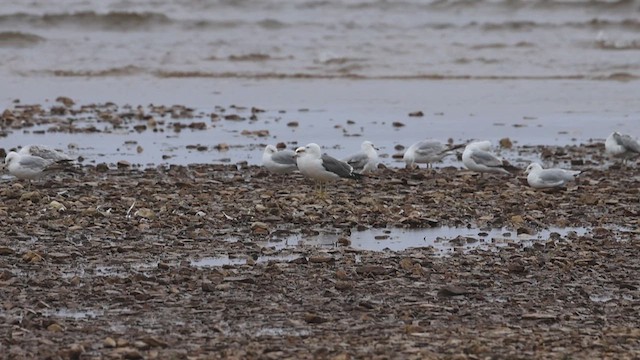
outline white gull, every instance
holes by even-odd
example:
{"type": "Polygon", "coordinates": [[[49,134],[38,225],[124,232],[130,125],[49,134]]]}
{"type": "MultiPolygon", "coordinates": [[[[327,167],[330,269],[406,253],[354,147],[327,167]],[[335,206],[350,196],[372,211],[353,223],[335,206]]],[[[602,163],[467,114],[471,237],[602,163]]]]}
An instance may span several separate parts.
{"type": "Polygon", "coordinates": [[[574,181],[577,176],[585,171],[568,170],[557,168],[543,169],[541,165],[537,163],[532,163],[525,169],[525,174],[527,174],[527,181],[530,186],[537,189],[557,188],[562,187],[568,182],[574,181]]]}
{"type": "Polygon", "coordinates": [[[342,160],[352,166],[354,172],[362,174],[370,173],[377,169],[378,161],[378,156],[377,149],[372,142],[368,141],[364,141],[361,145],[361,151],[355,154],[351,155],[347,157],[342,160]]]}

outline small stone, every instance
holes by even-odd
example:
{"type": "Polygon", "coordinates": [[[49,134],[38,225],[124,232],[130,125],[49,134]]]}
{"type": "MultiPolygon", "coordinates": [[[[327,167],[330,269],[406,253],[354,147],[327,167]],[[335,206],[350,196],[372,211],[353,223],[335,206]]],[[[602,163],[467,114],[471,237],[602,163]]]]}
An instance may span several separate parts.
{"type": "Polygon", "coordinates": [[[76,103],[71,98],[64,96],[60,96],[56,98],[56,102],[60,102],[61,103],[65,106],[67,107],[71,107],[76,103]]]}
{"type": "Polygon", "coordinates": [[[347,272],[341,269],[340,269],[336,271],[336,278],[338,278],[340,280],[347,280],[349,278],[347,272]]]}
{"type": "Polygon", "coordinates": [[[503,138],[499,140],[500,147],[506,149],[510,149],[514,146],[513,145],[512,141],[508,138],[503,138]]]}
{"type": "Polygon", "coordinates": [[[400,262],[400,266],[403,270],[408,271],[412,271],[414,266],[414,263],[412,259],[408,258],[403,258],[400,262]]]}
{"type": "Polygon", "coordinates": [[[12,249],[8,247],[4,246],[0,246],[0,256],[7,255],[11,255],[15,253],[16,252],[12,249]]]}
{"type": "Polygon", "coordinates": [[[335,261],[335,260],[332,256],[324,255],[315,255],[317,256],[312,256],[308,259],[310,263],[327,263],[335,261]]]}
{"type": "Polygon", "coordinates": [[[405,125],[404,123],[397,121],[395,122],[393,122],[392,125],[394,127],[404,127],[405,125]]]}
{"type": "Polygon", "coordinates": [[[374,265],[365,265],[358,267],[356,270],[357,273],[363,275],[381,275],[388,274],[390,271],[386,268],[382,266],[374,265]]]}
{"type": "Polygon", "coordinates": [[[421,111],[414,111],[416,112],[412,112],[408,114],[408,116],[413,117],[423,117],[424,115],[425,114],[421,111]]]}
{"type": "Polygon", "coordinates": [[[48,326],[47,325],[47,330],[51,332],[62,332],[65,330],[60,325],[56,323],[53,323],[48,326]]]}
{"type": "Polygon", "coordinates": [[[337,281],[335,284],[335,288],[338,290],[342,291],[351,289],[353,286],[351,282],[345,281],[337,281]]]}
{"type": "Polygon", "coordinates": [[[456,285],[448,285],[446,286],[445,286],[439,290],[438,295],[443,296],[453,296],[466,295],[471,293],[472,292],[463,287],[456,285]]]}
{"type": "Polygon", "coordinates": [[[62,204],[59,202],[55,200],[54,200],[48,205],[54,210],[59,211],[61,212],[66,210],[66,207],[62,204]]]}
{"type": "Polygon", "coordinates": [[[131,166],[130,162],[129,162],[125,160],[119,160],[117,163],[117,168],[120,169],[129,168],[131,166]]]}
{"type": "Polygon", "coordinates": [[[154,211],[150,209],[146,208],[141,208],[134,213],[134,216],[137,216],[151,220],[155,219],[156,217],[156,215],[154,211]]]}
{"type": "Polygon", "coordinates": [[[228,144],[224,143],[220,143],[216,145],[215,144],[214,148],[219,151],[228,151],[230,147],[228,144]]]}
{"type": "Polygon", "coordinates": [[[307,323],[318,324],[323,323],[329,320],[319,315],[312,313],[307,313],[304,315],[304,319],[307,323]]]}
{"type": "Polygon", "coordinates": [[[112,337],[108,337],[102,341],[102,345],[105,347],[113,348],[116,347],[116,342],[112,337]]]}

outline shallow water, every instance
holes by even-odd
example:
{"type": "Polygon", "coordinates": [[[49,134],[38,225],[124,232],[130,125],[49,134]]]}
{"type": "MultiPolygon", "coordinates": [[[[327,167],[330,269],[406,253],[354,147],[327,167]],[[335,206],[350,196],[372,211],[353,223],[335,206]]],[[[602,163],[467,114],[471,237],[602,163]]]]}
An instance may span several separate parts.
{"type": "MultiPolygon", "coordinates": [[[[363,231],[353,231],[348,238],[351,247],[358,250],[379,251],[400,251],[412,248],[423,248],[430,247],[434,249],[436,255],[445,255],[459,249],[465,251],[477,248],[485,248],[507,246],[511,244],[520,244],[525,247],[537,242],[545,243],[552,236],[560,238],[572,234],[579,236],[587,233],[589,229],[581,228],[558,228],[554,227],[542,230],[532,235],[524,234],[516,235],[516,230],[443,227],[438,228],[416,229],[371,229],[363,231]]],[[[340,234],[324,233],[319,235],[294,235],[278,241],[265,242],[261,245],[273,248],[277,250],[300,246],[338,247],[338,239],[344,237],[340,234]]]]}
{"type": "MultiPolygon", "coordinates": [[[[260,164],[264,144],[283,142],[291,149],[312,142],[320,143],[326,152],[339,158],[358,151],[361,141],[370,140],[380,149],[381,163],[393,167],[404,166],[402,162],[390,157],[403,152],[397,145],[407,147],[419,140],[433,138],[445,141],[450,138],[457,144],[474,139],[490,139],[496,145],[500,138],[508,137],[517,145],[567,145],[602,141],[613,130],[636,134],[640,110],[635,106],[636,82],[616,83],[579,81],[545,82],[438,81],[434,82],[386,80],[351,81],[347,80],[278,81],[235,81],[227,84],[223,93],[208,99],[205,80],[192,79],[187,81],[192,87],[171,89],[171,81],[147,91],[152,83],[131,85],[139,103],[153,102],[154,97],[160,97],[163,104],[179,103],[195,107],[196,119],[166,119],[166,125],[156,132],[149,129],[138,133],[132,128],[114,129],[108,124],[95,122],[95,114],[76,116],[76,127],[97,126],[101,133],[37,133],[48,129],[47,125],[17,130],[8,129],[2,147],[9,149],[32,143],[49,145],[85,158],[87,163],[128,161],[134,164],[149,165],[247,161],[251,164],[260,164]],[[210,121],[209,116],[217,104],[226,107],[228,112],[248,117],[248,110],[232,110],[230,104],[264,109],[256,121],[210,121]],[[176,133],[170,125],[175,122],[186,124],[200,121],[207,123],[205,130],[184,129],[176,133]],[[263,137],[242,135],[243,130],[268,130],[270,135],[263,137]],[[420,110],[425,113],[425,117],[409,117],[407,113],[420,110]],[[223,142],[231,147],[226,151],[219,151],[214,147],[223,142]],[[568,93],[571,97],[549,96],[553,93],[568,93]],[[205,145],[205,150],[199,151],[188,146],[205,145]],[[405,126],[393,127],[392,122],[401,122],[405,126]],[[298,123],[297,127],[286,126],[293,121],[298,123]],[[594,92],[600,93],[597,99],[592,98],[594,92]]],[[[122,106],[131,100],[125,84],[110,86],[95,80],[88,80],[84,85],[77,79],[64,86],[62,92],[82,102],[114,101],[122,106]]],[[[24,96],[35,101],[45,93],[32,92],[23,84],[16,87],[0,88],[0,96],[5,90],[10,98],[24,96]]],[[[513,163],[519,160],[520,155],[505,151],[503,156],[513,163]]],[[[453,156],[445,160],[444,165],[460,166],[453,156]]],[[[538,160],[535,156],[525,160],[538,160]]]]}
{"type": "MultiPolygon", "coordinates": [[[[227,255],[219,255],[221,256],[206,257],[191,261],[191,266],[198,267],[218,267],[228,265],[242,265],[247,263],[247,259],[243,257],[244,258],[231,258],[227,255]]],[[[301,256],[297,255],[264,255],[259,257],[255,260],[257,264],[258,263],[265,263],[270,261],[283,262],[287,262],[295,259],[301,256]]]]}
{"type": "MultiPolygon", "coordinates": [[[[477,139],[497,140],[507,136],[520,145],[560,145],[602,140],[615,129],[638,136],[640,77],[640,40],[638,36],[640,8],[637,1],[493,0],[466,1],[280,0],[263,3],[245,0],[198,1],[143,0],[139,1],[105,0],[28,1],[6,0],[0,8],[0,110],[13,108],[15,98],[24,103],[54,104],[59,95],[69,96],[81,104],[113,102],[118,105],[183,104],[210,113],[215,106],[254,106],[267,110],[254,125],[247,122],[212,124],[204,131],[184,130],[180,133],[120,132],[93,134],[38,134],[10,130],[2,145],[6,149],[37,142],[63,149],[74,143],[88,162],[114,162],[122,160],[145,165],[249,161],[259,165],[262,147],[267,143],[284,142],[291,148],[315,141],[333,156],[342,157],[357,151],[362,140],[371,140],[388,156],[398,152],[396,145],[408,146],[426,137],[459,142],[477,139]],[[271,134],[259,139],[238,134],[243,130],[266,130],[271,134]],[[232,146],[226,153],[212,150],[220,142],[232,146]],[[187,145],[208,145],[206,152],[187,149],[187,145]],[[424,118],[407,117],[413,111],[424,111],[424,118]],[[288,121],[299,121],[298,128],[286,127],[288,121]],[[392,127],[395,121],[405,123],[405,127],[392,127]]],[[[403,165],[387,156],[381,162],[392,166],[403,165]]],[[[457,165],[449,158],[444,165],[457,165]]],[[[517,157],[505,154],[510,161],[517,157]]]]}
{"type": "Polygon", "coordinates": [[[104,311],[92,309],[88,310],[76,310],[72,309],[62,308],[63,309],[50,310],[46,310],[42,311],[43,315],[46,316],[51,317],[68,318],[76,320],[89,319],[104,315],[104,311]]]}

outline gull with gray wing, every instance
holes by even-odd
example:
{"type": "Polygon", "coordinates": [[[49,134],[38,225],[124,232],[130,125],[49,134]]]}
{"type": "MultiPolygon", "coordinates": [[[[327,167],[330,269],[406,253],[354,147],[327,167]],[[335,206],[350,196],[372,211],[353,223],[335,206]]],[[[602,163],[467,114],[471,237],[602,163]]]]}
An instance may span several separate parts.
{"type": "Polygon", "coordinates": [[[462,161],[466,168],[473,171],[479,172],[481,175],[486,172],[489,173],[494,173],[511,174],[505,168],[504,161],[488,151],[491,151],[491,141],[478,141],[470,143],[466,146],[462,156],[462,161]]]}
{"type": "Polygon", "coordinates": [[[263,166],[270,171],[274,173],[281,174],[289,173],[295,171],[297,168],[297,164],[295,156],[295,152],[290,150],[286,150],[278,151],[276,147],[272,145],[267,145],[262,156],[263,166]]]}
{"type": "Polygon", "coordinates": [[[377,149],[372,142],[368,141],[364,141],[361,145],[361,151],[357,153],[347,157],[342,160],[352,166],[354,172],[362,174],[373,172],[377,168],[378,162],[378,156],[377,149]]]}
{"type": "Polygon", "coordinates": [[[585,171],[568,170],[557,168],[543,169],[541,165],[537,163],[532,163],[525,169],[525,174],[527,174],[527,181],[530,186],[537,189],[545,189],[562,187],[567,183],[575,180],[577,176],[585,171]]]}
{"type": "Polygon", "coordinates": [[[319,145],[311,143],[303,147],[296,148],[296,158],[299,171],[306,177],[314,181],[319,187],[319,193],[322,194],[322,185],[328,182],[337,180],[341,178],[358,179],[363,176],[353,171],[353,167],[345,162],[332,157],[326,154],[322,154],[319,145]]]}
{"type": "Polygon", "coordinates": [[[606,153],[613,157],[622,159],[624,164],[629,159],[636,157],[640,155],[640,143],[635,139],[628,135],[617,132],[612,132],[607,138],[605,142],[605,149],[606,153]]]}
{"type": "Polygon", "coordinates": [[[437,140],[431,139],[420,141],[411,145],[403,155],[403,160],[406,164],[406,168],[416,168],[418,163],[423,163],[427,164],[427,168],[433,167],[433,163],[441,161],[445,157],[453,154],[453,150],[465,146],[463,145],[458,145],[451,147],[449,147],[437,140]]]}
{"type": "Polygon", "coordinates": [[[55,162],[60,161],[72,161],[73,159],[68,155],[62,152],[47,146],[43,145],[28,145],[20,149],[19,154],[23,155],[27,155],[39,157],[46,160],[51,160],[55,162]]]}

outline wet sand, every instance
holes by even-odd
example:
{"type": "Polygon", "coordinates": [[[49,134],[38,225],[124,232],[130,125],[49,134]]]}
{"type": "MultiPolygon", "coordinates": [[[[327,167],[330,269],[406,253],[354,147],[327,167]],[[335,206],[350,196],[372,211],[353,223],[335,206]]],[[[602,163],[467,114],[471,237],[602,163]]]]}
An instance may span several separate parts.
{"type": "Polygon", "coordinates": [[[492,176],[481,178],[453,167],[431,170],[380,169],[376,176],[360,182],[342,181],[329,186],[327,199],[317,199],[312,186],[298,175],[282,178],[253,165],[192,165],[139,169],[86,165],[82,176],[61,176],[44,180],[29,191],[17,180],[0,188],[4,235],[0,245],[3,348],[10,358],[332,358],[481,358],[488,357],[565,358],[635,358],[640,357],[638,256],[638,193],[640,173],[637,167],[624,168],[601,159],[602,146],[547,147],[553,157],[590,158],[607,164],[607,170],[594,169],[563,191],[547,192],[528,189],[522,177],[492,176]],[[410,248],[398,252],[361,250],[350,246],[350,235],[369,229],[422,229],[444,226],[506,229],[514,234],[506,246],[464,249],[467,238],[452,239],[454,251],[443,256],[431,247],[410,248]],[[585,232],[550,233],[547,238],[524,246],[515,235],[534,234],[550,228],[584,228],[585,232]],[[335,243],[320,247],[312,240],[324,231],[340,234],[335,243]],[[296,234],[301,241],[284,247],[281,240],[296,234]]]}

